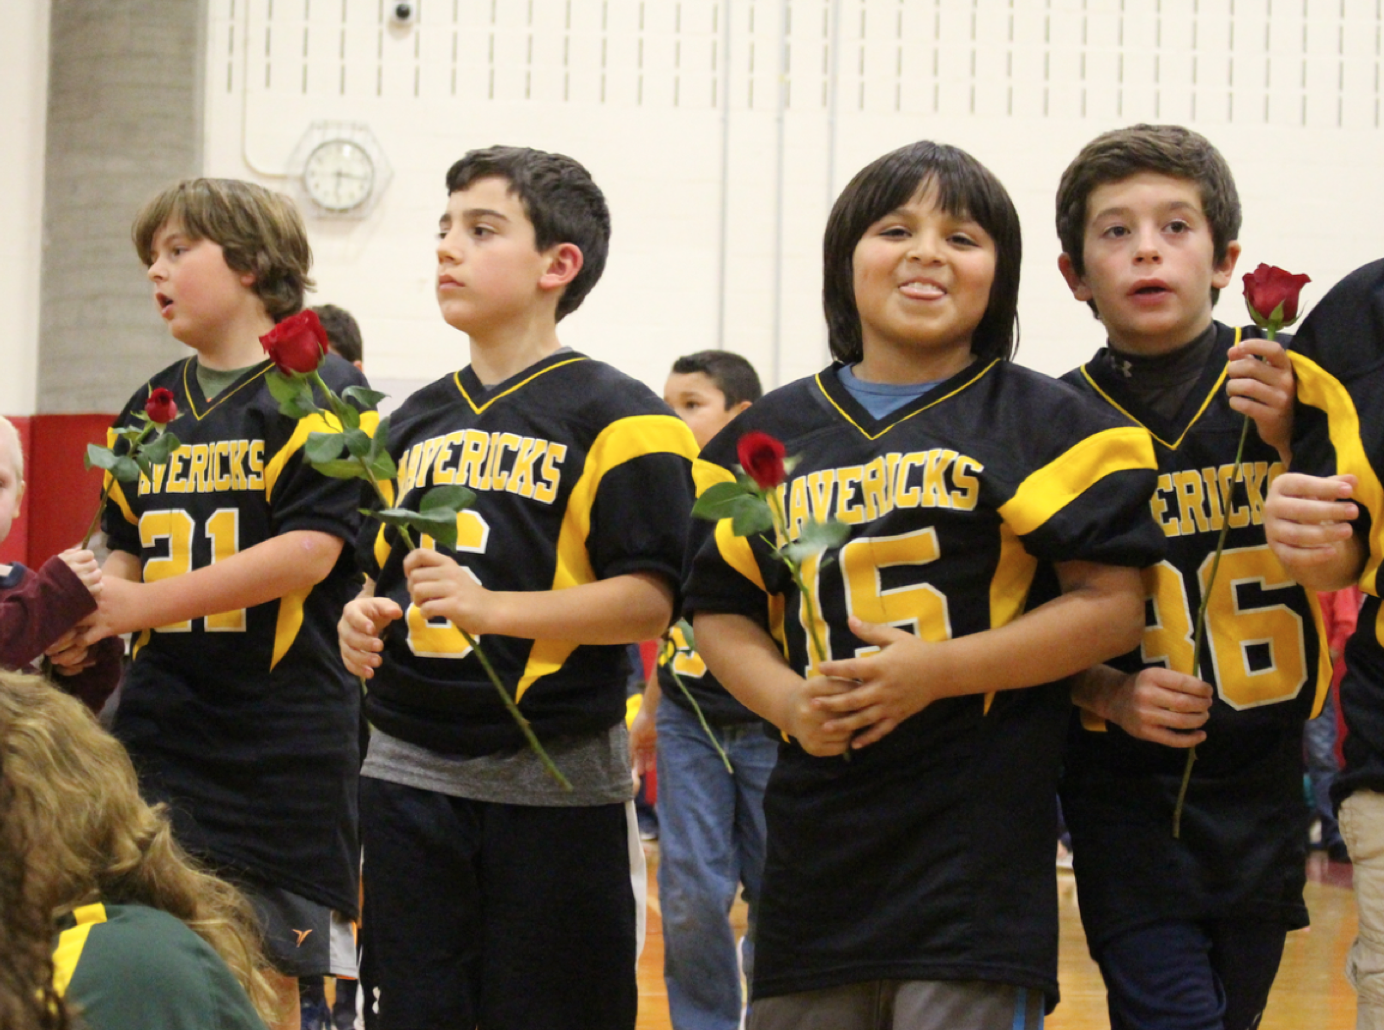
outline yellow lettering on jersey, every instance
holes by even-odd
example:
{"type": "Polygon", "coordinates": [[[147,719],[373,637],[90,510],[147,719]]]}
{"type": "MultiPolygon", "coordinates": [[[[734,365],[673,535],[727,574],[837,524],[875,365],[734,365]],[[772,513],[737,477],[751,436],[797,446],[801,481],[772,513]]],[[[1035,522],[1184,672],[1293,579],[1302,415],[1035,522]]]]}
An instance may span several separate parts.
{"type": "Polygon", "coordinates": [[[917,486],[908,486],[908,481],[913,467],[925,465],[927,457],[926,452],[911,452],[900,457],[894,477],[894,502],[897,507],[906,508],[915,508],[921,504],[921,489],[917,486]]]}
{"type": "Polygon", "coordinates": [[[896,474],[904,456],[897,452],[890,452],[884,456],[887,467],[885,475],[885,487],[889,512],[896,506],[897,486],[896,474]]]}
{"type": "MultiPolygon", "coordinates": [[[[1255,525],[1261,525],[1263,521],[1264,496],[1263,491],[1272,477],[1276,477],[1279,472],[1272,472],[1268,462],[1260,461],[1245,465],[1245,480],[1252,520],[1255,525]]],[[[1274,467],[1281,471],[1281,463],[1275,462],[1274,467]]]]}
{"type": "Polygon", "coordinates": [[[951,508],[951,500],[944,474],[946,470],[958,456],[956,451],[945,449],[934,449],[928,452],[928,459],[923,478],[920,503],[924,507],[951,508]]]}
{"type": "Polygon", "coordinates": [[[1209,530],[1209,523],[1204,510],[1204,499],[1201,475],[1195,471],[1180,471],[1173,474],[1180,514],[1180,529],[1182,535],[1189,535],[1196,531],[1205,532],[1209,530]]]}
{"type": "Polygon", "coordinates": [[[510,475],[508,486],[509,491],[525,497],[532,497],[536,487],[534,469],[537,459],[541,457],[547,445],[547,441],[525,436],[522,441],[520,450],[510,475]]]}
{"type": "Polygon", "coordinates": [[[836,494],[835,517],[848,524],[859,524],[865,521],[864,512],[858,500],[854,499],[855,487],[863,477],[863,466],[856,465],[836,470],[837,488],[836,494]]]}
{"type": "Polygon", "coordinates": [[[168,468],[166,492],[179,493],[188,492],[188,483],[182,478],[183,472],[181,466],[187,457],[187,448],[183,446],[171,454],[167,463],[168,468]]]}
{"type": "Polygon", "coordinates": [[[1201,469],[1201,474],[1205,484],[1207,498],[1210,508],[1210,516],[1209,523],[1211,530],[1219,532],[1224,524],[1224,514],[1222,509],[1216,469],[1211,467],[1201,469]]]}
{"type": "Polygon", "coordinates": [[[955,510],[971,511],[975,509],[979,500],[980,486],[978,476],[983,470],[983,465],[976,460],[961,454],[956,460],[952,472],[952,479],[957,491],[951,494],[951,505],[955,510]]]}
{"type": "Polygon", "coordinates": [[[433,465],[432,484],[452,484],[455,480],[456,470],[448,465],[451,455],[451,448],[462,443],[465,434],[461,431],[454,431],[443,438],[433,465]]]}
{"type": "Polygon", "coordinates": [[[519,451],[522,440],[517,434],[506,432],[499,435],[498,445],[494,449],[494,460],[491,467],[491,482],[493,491],[505,490],[510,477],[510,472],[502,468],[505,450],[519,451]]]}
{"type": "Polygon", "coordinates": [[[810,473],[807,483],[810,497],[813,517],[816,521],[826,521],[830,516],[830,504],[833,486],[836,479],[836,470],[831,469],[810,473]]]}
{"type": "Polygon", "coordinates": [[[498,431],[490,434],[489,451],[485,477],[492,489],[502,489],[502,482],[497,481],[499,474],[499,463],[502,455],[501,448],[501,438],[507,434],[498,431]]]}
{"type": "Polygon", "coordinates": [[[212,491],[208,476],[209,448],[208,444],[194,444],[192,448],[189,473],[189,481],[197,493],[206,493],[212,491]]]}
{"type": "Polygon", "coordinates": [[[445,441],[446,437],[434,437],[422,443],[422,456],[418,463],[413,485],[421,487],[431,485],[428,473],[433,466],[435,460],[445,441]]]}
{"type": "Polygon", "coordinates": [[[248,452],[249,458],[248,464],[250,472],[247,482],[249,489],[254,490],[264,489],[264,441],[260,439],[250,441],[248,452]]]}
{"type": "Polygon", "coordinates": [[[486,458],[489,448],[489,434],[478,430],[469,429],[465,432],[457,478],[457,482],[467,485],[474,490],[489,490],[489,480],[486,474],[486,458]]]}
{"type": "Polygon", "coordinates": [[[790,535],[796,538],[800,532],[802,527],[809,520],[807,493],[807,483],[805,477],[797,477],[792,481],[789,493],[789,500],[787,521],[790,535]]]}
{"type": "Polygon", "coordinates": [[[1170,519],[1164,517],[1168,515],[1168,502],[1164,495],[1173,493],[1173,483],[1171,474],[1162,474],[1157,478],[1155,491],[1150,499],[1150,503],[1153,519],[1169,538],[1180,535],[1180,529],[1178,521],[1175,515],[1170,519]]]}
{"type": "Polygon", "coordinates": [[[885,470],[884,457],[875,458],[865,466],[861,482],[861,491],[866,513],[866,519],[872,521],[889,513],[893,506],[889,498],[888,481],[885,470]]]}
{"type": "Polygon", "coordinates": [[[213,490],[217,492],[229,492],[231,484],[231,478],[228,467],[223,474],[223,458],[227,467],[229,463],[229,453],[231,449],[232,441],[221,440],[213,444],[210,457],[210,474],[213,490]]]}
{"type": "Polygon", "coordinates": [[[1227,518],[1230,528],[1234,529],[1243,528],[1250,523],[1251,513],[1248,506],[1234,504],[1235,493],[1233,480],[1235,472],[1233,463],[1220,466],[1218,474],[1222,501],[1227,511],[1227,518]]]}
{"type": "Polygon", "coordinates": [[[557,466],[566,459],[567,445],[549,442],[541,470],[542,482],[536,485],[533,496],[535,500],[545,504],[551,504],[555,499],[561,474],[557,466]]]}

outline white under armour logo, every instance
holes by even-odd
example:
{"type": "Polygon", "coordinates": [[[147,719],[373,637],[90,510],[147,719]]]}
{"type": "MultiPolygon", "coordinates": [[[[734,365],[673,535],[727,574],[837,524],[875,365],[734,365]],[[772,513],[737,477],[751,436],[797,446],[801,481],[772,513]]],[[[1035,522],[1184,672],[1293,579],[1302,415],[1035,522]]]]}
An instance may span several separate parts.
{"type": "Polygon", "coordinates": [[[1132,363],[1126,359],[1120,359],[1115,364],[1115,368],[1124,378],[1128,379],[1132,377],[1132,363]]]}

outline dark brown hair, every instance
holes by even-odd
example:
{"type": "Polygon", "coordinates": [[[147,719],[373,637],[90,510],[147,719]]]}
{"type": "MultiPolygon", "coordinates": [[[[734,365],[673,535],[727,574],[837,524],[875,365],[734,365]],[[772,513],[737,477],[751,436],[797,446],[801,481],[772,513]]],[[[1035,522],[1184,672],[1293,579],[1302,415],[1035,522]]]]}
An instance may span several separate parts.
{"type": "Polygon", "coordinates": [[[974,220],[992,237],[996,247],[996,269],[986,310],[972,337],[971,351],[980,359],[1011,359],[1017,344],[1017,304],[1022,246],[1019,218],[1007,191],[987,168],[965,151],[948,145],[921,141],[886,154],[857,173],[838,198],[830,214],[824,238],[824,271],[823,300],[832,355],[844,363],[858,362],[863,355],[862,328],[854,294],[853,256],[856,246],[869,227],[926,188],[936,187],[938,205],[950,215],[974,220]]]}
{"type": "MultiPolygon", "coordinates": [[[[1239,237],[1243,212],[1233,176],[1223,156],[1205,137],[1183,126],[1140,124],[1103,133],[1085,146],[1064,172],[1056,197],[1056,225],[1060,243],[1078,275],[1084,275],[1084,239],[1090,194],[1099,186],[1124,180],[1141,172],[1152,172],[1190,181],[1198,187],[1203,208],[1213,233],[1215,263],[1220,264],[1225,259],[1229,244],[1239,237]]],[[[1212,289],[1213,303],[1220,291],[1212,289]]]]}

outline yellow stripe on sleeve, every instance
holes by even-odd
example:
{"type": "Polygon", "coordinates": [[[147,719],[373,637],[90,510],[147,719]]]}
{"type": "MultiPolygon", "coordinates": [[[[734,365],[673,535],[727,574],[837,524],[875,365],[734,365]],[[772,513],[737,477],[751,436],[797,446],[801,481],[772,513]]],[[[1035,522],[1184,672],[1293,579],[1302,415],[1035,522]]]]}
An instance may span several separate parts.
{"type": "MultiPolygon", "coordinates": [[[[675,416],[658,414],[625,417],[612,422],[596,437],[588,451],[581,474],[569,496],[557,544],[557,560],[552,589],[559,590],[595,581],[596,577],[590,563],[587,547],[592,512],[604,475],[626,462],[652,454],[667,453],[681,456],[692,462],[698,453],[695,440],[687,426],[675,416]]],[[[515,692],[516,703],[537,679],[558,671],[578,645],[570,641],[540,640],[534,643],[529,659],[515,692]]]]}
{"type": "Polygon", "coordinates": [[[1377,594],[1377,572],[1384,555],[1384,487],[1369,460],[1360,437],[1360,421],[1358,411],[1347,389],[1339,380],[1309,358],[1289,349],[1297,384],[1297,398],[1302,403],[1323,410],[1327,417],[1330,440],[1336,454],[1336,474],[1352,474],[1359,480],[1352,499],[1370,511],[1372,523],[1369,551],[1358,585],[1369,594],[1377,594]]]}
{"type": "MultiPolygon", "coordinates": [[[[334,415],[314,413],[299,420],[290,439],[273,457],[266,466],[264,474],[266,500],[271,499],[277,480],[293,455],[304,447],[311,432],[340,433],[343,427],[334,415]]],[[[360,428],[372,436],[379,423],[378,412],[368,411],[360,414],[360,428]]]]}
{"type": "Polygon", "coordinates": [[[998,509],[1002,518],[1020,537],[1033,532],[1102,478],[1118,472],[1139,469],[1157,469],[1152,443],[1147,431],[1138,427],[1120,427],[1103,431],[1086,438],[1047,465],[1029,475],[1020,485],[1013,497],[998,509]]]}
{"type": "MultiPolygon", "coordinates": [[[[723,560],[762,590],[767,589],[748,540],[734,535],[731,518],[719,520],[715,528],[714,537],[723,560]]],[[[693,465],[693,475],[698,497],[711,487],[723,482],[735,482],[735,475],[721,466],[698,458],[693,465]]]]}
{"type": "Polygon", "coordinates": [[[53,988],[60,997],[65,996],[72,980],[93,926],[108,921],[104,904],[94,903],[76,908],[73,912],[76,925],[62,932],[53,955],[53,988]]]}

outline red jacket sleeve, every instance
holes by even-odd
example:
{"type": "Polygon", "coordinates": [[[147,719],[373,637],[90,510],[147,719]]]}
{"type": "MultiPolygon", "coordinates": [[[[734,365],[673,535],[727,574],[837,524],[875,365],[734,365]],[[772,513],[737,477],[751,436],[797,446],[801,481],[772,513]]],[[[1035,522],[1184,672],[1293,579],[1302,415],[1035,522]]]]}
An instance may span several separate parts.
{"type": "Polygon", "coordinates": [[[0,665],[14,669],[24,669],[42,655],[45,649],[82,618],[96,609],[96,600],[81,581],[59,557],[52,557],[36,572],[27,569],[18,583],[7,590],[0,590],[0,665]]]}

